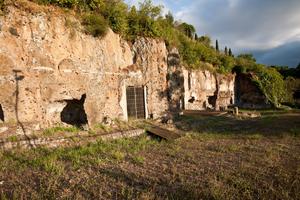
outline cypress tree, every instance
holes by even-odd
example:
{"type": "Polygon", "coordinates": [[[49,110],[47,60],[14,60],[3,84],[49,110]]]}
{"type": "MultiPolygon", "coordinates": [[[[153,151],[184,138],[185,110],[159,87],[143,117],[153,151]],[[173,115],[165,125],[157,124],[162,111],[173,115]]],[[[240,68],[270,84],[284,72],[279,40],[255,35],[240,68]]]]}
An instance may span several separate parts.
{"type": "Polygon", "coordinates": [[[230,57],[233,57],[232,51],[230,47],[229,49],[229,53],[228,53],[230,57]]]}
{"type": "Polygon", "coordinates": [[[226,45],[225,48],[225,55],[228,55],[228,49],[226,45]]]}
{"type": "Polygon", "coordinates": [[[195,34],[195,40],[197,41],[198,40],[198,36],[196,32],[195,34]]]}
{"type": "Polygon", "coordinates": [[[216,51],[219,52],[219,44],[217,39],[216,42],[216,51]]]}

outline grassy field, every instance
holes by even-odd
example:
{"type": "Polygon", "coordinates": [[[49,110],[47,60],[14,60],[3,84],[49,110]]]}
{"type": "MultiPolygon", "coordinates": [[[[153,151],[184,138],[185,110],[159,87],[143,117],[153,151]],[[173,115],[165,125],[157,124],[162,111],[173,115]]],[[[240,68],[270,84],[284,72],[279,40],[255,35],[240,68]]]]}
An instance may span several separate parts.
{"type": "Polygon", "coordinates": [[[274,113],[255,119],[238,119],[231,117],[191,117],[183,116],[175,119],[175,126],[180,130],[188,134],[175,142],[161,141],[144,136],[133,139],[122,139],[109,142],[100,141],[96,143],[80,147],[53,149],[17,150],[4,152],[0,152],[0,199],[181,199],[300,199],[300,113],[290,113],[278,114],[274,113]]]}

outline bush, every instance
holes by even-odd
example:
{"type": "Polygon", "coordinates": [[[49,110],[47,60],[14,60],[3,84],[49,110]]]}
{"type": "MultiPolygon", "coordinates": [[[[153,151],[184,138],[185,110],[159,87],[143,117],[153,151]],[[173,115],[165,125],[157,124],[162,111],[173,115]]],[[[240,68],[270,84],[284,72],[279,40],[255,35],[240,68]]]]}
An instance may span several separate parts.
{"type": "Polygon", "coordinates": [[[246,73],[247,70],[245,66],[240,66],[239,65],[235,66],[232,70],[232,72],[240,74],[238,73],[246,73]]]}
{"type": "Polygon", "coordinates": [[[294,106],[296,102],[295,101],[294,97],[294,93],[299,90],[300,90],[300,79],[299,79],[292,77],[291,78],[290,76],[285,79],[285,83],[287,92],[286,99],[285,97],[284,102],[294,106]]]}
{"type": "Polygon", "coordinates": [[[106,20],[100,15],[92,14],[88,14],[84,16],[83,17],[82,23],[85,27],[86,34],[87,33],[92,35],[95,37],[103,36],[107,33],[108,29],[108,24],[106,20]]]}
{"type": "Polygon", "coordinates": [[[111,1],[107,2],[105,6],[102,7],[101,12],[102,14],[108,22],[113,31],[118,33],[123,34],[126,32],[127,26],[127,13],[128,8],[126,4],[121,1],[111,1]]]}
{"type": "Polygon", "coordinates": [[[285,83],[282,76],[281,75],[278,71],[272,68],[269,68],[261,66],[258,71],[255,72],[256,76],[254,80],[258,85],[262,91],[266,96],[271,103],[276,107],[279,107],[280,103],[283,102],[286,96],[286,90],[285,83]]]}
{"type": "Polygon", "coordinates": [[[232,57],[224,55],[221,55],[220,58],[222,68],[223,66],[224,72],[222,73],[231,73],[232,71],[235,66],[235,59],[232,57]]]}

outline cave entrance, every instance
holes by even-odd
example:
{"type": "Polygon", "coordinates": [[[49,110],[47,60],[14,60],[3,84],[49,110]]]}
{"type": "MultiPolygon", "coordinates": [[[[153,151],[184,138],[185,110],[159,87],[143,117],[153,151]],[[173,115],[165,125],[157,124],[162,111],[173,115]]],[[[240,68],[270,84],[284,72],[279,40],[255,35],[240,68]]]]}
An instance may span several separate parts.
{"type": "Polygon", "coordinates": [[[145,100],[145,92],[144,87],[137,87],[129,86],[131,87],[127,87],[126,91],[127,103],[127,108],[128,118],[143,119],[147,118],[146,117],[145,100]]]}
{"type": "Polygon", "coordinates": [[[3,123],[5,121],[4,114],[4,113],[1,103],[0,106],[0,119],[3,123]]]}
{"type": "Polygon", "coordinates": [[[213,95],[215,96],[209,96],[208,98],[208,102],[214,109],[216,107],[217,97],[217,95],[213,95]]]}
{"type": "Polygon", "coordinates": [[[75,126],[79,128],[83,128],[83,126],[88,124],[87,116],[84,107],[85,100],[87,95],[83,94],[80,100],[76,99],[70,100],[66,100],[67,105],[65,107],[61,113],[61,121],[68,124],[75,126]]]}

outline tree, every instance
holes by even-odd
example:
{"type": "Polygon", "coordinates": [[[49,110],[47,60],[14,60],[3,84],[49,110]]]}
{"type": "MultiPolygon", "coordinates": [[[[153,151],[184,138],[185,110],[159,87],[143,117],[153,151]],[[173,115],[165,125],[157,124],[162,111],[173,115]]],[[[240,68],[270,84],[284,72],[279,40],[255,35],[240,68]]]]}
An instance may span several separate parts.
{"type": "Polygon", "coordinates": [[[219,44],[217,39],[216,42],[216,51],[219,52],[219,44]]]}
{"type": "Polygon", "coordinates": [[[298,69],[300,70],[300,61],[298,65],[297,68],[298,69]]]}
{"type": "Polygon", "coordinates": [[[230,47],[229,49],[229,53],[228,53],[230,57],[234,57],[232,53],[232,51],[230,47]]]}
{"type": "Polygon", "coordinates": [[[235,65],[235,59],[231,57],[222,55],[220,56],[222,73],[226,72],[225,73],[231,72],[235,65]]]}
{"type": "Polygon", "coordinates": [[[160,34],[158,30],[158,21],[161,17],[161,6],[153,6],[151,0],[145,0],[144,2],[139,4],[139,8],[138,12],[134,6],[133,6],[128,14],[127,21],[128,25],[128,29],[127,34],[132,39],[137,36],[156,37],[160,36],[160,34]]]}
{"type": "Polygon", "coordinates": [[[257,66],[256,61],[252,54],[240,54],[242,55],[238,55],[236,59],[236,65],[243,68],[244,69],[246,69],[242,71],[256,71],[261,69],[260,65],[258,65],[257,66]]]}
{"type": "Polygon", "coordinates": [[[153,5],[151,0],[145,0],[144,2],[140,3],[139,4],[139,13],[140,15],[149,17],[154,20],[155,19],[161,15],[162,7],[160,6],[155,6],[153,5]]]}
{"type": "Polygon", "coordinates": [[[202,37],[198,38],[198,41],[203,44],[207,47],[210,47],[211,43],[211,40],[209,36],[205,35],[206,36],[200,36],[202,37]]]}
{"type": "Polygon", "coordinates": [[[185,23],[181,23],[178,27],[181,32],[182,32],[188,37],[192,39],[194,39],[194,34],[195,36],[196,31],[193,25],[185,23]]]}
{"type": "Polygon", "coordinates": [[[135,36],[139,34],[139,20],[137,11],[135,6],[132,6],[129,13],[128,14],[127,20],[128,26],[129,27],[130,27],[127,31],[127,35],[131,36],[135,36]]]}
{"type": "Polygon", "coordinates": [[[175,24],[174,23],[174,19],[173,14],[169,11],[165,16],[166,21],[171,25],[175,24]]]}
{"type": "Polygon", "coordinates": [[[228,49],[226,45],[225,47],[225,54],[227,57],[228,53],[228,49]]]}
{"type": "Polygon", "coordinates": [[[198,41],[198,36],[195,32],[195,40],[198,41]]]}
{"type": "Polygon", "coordinates": [[[128,24],[127,21],[127,13],[128,8],[126,4],[122,1],[118,0],[114,1],[107,1],[104,7],[101,9],[101,13],[109,23],[110,26],[114,32],[121,33],[125,33],[128,24]]]}
{"type": "Polygon", "coordinates": [[[256,60],[252,54],[241,54],[237,57],[239,58],[246,59],[247,60],[255,63],[256,61],[256,60]]]}

